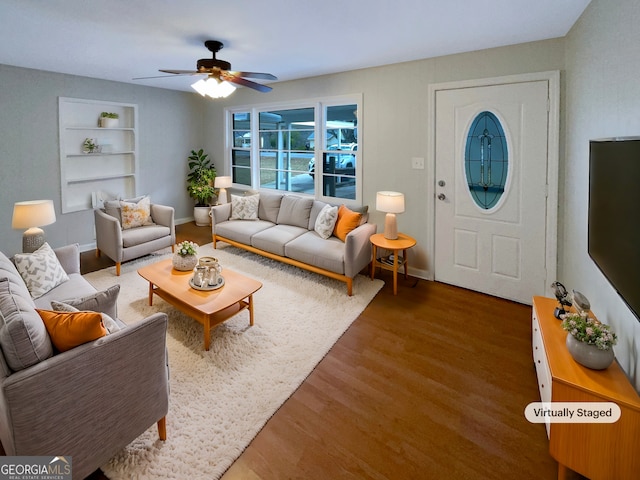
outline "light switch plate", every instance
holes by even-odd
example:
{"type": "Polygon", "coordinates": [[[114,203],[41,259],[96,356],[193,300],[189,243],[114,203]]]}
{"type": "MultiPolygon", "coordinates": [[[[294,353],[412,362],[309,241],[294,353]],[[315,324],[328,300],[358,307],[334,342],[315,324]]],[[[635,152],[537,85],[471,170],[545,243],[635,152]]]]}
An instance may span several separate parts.
{"type": "Polygon", "coordinates": [[[413,157],[412,160],[412,168],[415,169],[424,169],[424,158],[418,157],[413,157]]]}

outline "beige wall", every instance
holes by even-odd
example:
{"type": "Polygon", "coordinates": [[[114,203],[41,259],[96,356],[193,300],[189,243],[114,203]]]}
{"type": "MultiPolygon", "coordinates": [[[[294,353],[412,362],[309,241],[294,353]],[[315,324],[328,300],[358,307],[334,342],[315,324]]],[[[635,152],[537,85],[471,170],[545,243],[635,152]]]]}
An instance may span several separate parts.
{"type": "Polygon", "coordinates": [[[621,339],[614,350],[619,361],[640,391],[640,324],[587,255],[588,159],[589,139],[640,135],[640,3],[636,0],[593,0],[566,38],[566,152],[560,179],[559,266],[559,278],[569,287],[579,290],[589,298],[594,312],[600,320],[611,325],[621,339]]]}
{"type": "Polygon", "coordinates": [[[563,69],[564,65],[564,39],[544,41],[423,60],[274,84],[274,90],[266,95],[239,88],[226,102],[208,102],[207,122],[210,126],[208,147],[217,159],[224,159],[224,133],[223,112],[225,106],[266,104],[353,93],[363,93],[363,119],[360,128],[363,171],[363,200],[370,208],[371,220],[378,224],[380,232],[384,223],[384,214],[375,211],[375,193],[380,190],[393,190],[406,193],[406,212],[398,216],[399,230],[416,238],[417,245],[411,252],[412,273],[425,278],[431,275],[433,253],[426,249],[433,222],[433,212],[427,210],[426,186],[434,184],[433,172],[428,169],[416,170],[411,168],[411,157],[428,158],[429,147],[427,143],[428,121],[428,84],[563,69]]]}

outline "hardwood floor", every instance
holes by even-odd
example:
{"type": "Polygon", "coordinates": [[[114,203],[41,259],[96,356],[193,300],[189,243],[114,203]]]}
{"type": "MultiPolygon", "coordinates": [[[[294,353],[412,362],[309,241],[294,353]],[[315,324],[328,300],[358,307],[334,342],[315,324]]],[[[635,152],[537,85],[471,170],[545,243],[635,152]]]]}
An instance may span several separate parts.
{"type": "MultiPolygon", "coordinates": [[[[523,413],[527,403],[539,400],[531,352],[530,307],[439,283],[413,279],[399,280],[398,295],[393,297],[391,272],[384,271],[375,274],[386,281],[385,286],[301,386],[269,421],[244,452],[223,476],[223,480],[322,479],[549,479],[556,478],[557,463],[550,457],[544,425],[527,423],[523,413]]],[[[209,228],[188,224],[177,227],[178,241],[189,239],[201,244],[211,242],[209,228]]],[[[109,265],[109,260],[95,258],[93,251],[82,254],[83,272],[109,265]]],[[[91,479],[106,478],[97,471],[91,479]]]]}

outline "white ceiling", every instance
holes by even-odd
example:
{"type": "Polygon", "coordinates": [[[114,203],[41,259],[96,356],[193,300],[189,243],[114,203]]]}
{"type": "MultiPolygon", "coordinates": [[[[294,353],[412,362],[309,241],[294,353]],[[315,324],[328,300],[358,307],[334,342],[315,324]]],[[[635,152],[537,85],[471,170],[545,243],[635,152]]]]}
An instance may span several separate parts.
{"type": "Polygon", "coordinates": [[[221,40],[225,47],[216,57],[231,62],[233,70],[273,73],[281,80],[288,80],[564,36],[582,13],[591,0],[228,0],[0,0],[0,63],[9,65],[186,91],[194,80],[191,76],[133,81],[135,77],[161,75],[157,69],[195,69],[197,59],[212,57],[202,43],[208,39],[221,40]]]}

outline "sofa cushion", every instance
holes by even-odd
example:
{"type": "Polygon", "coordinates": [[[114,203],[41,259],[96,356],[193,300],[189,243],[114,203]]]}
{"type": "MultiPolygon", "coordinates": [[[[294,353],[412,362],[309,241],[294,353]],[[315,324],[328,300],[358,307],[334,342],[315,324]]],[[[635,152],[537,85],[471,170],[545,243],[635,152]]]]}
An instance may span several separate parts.
{"type": "Polygon", "coordinates": [[[82,344],[95,340],[106,335],[107,331],[102,321],[102,315],[97,312],[63,312],[37,309],[38,314],[42,319],[53,344],[59,352],[64,352],[82,344]]]}
{"type": "Polygon", "coordinates": [[[226,221],[216,225],[215,228],[215,234],[222,237],[251,246],[251,237],[257,233],[274,226],[274,224],[270,222],[262,220],[257,220],[255,221],[246,222],[240,221],[226,221]]]}
{"type": "Polygon", "coordinates": [[[231,194],[231,220],[258,220],[258,207],[260,198],[260,194],[244,196],[238,196],[231,194]]]}
{"type": "Polygon", "coordinates": [[[258,217],[262,220],[266,220],[277,224],[277,219],[281,204],[284,194],[280,193],[273,193],[267,192],[261,194],[259,202],[258,213],[258,217]]]}
{"type": "Polygon", "coordinates": [[[0,344],[7,364],[14,371],[19,371],[48,358],[53,355],[52,345],[44,324],[36,311],[32,301],[13,291],[13,284],[8,278],[2,278],[0,282],[0,344]]]}
{"type": "Polygon", "coordinates": [[[45,309],[50,309],[50,305],[51,301],[78,297],[91,294],[96,292],[96,289],[79,273],[69,274],[69,281],[62,283],[53,289],[37,299],[33,299],[33,302],[36,308],[45,309]]]}
{"type": "Polygon", "coordinates": [[[272,253],[282,256],[285,256],[285,244],[309,231],[305,228],[291,225],[276,225],[271,228],[262,231],[252,236],[250,244],[254,247],[272,253]]]}
{"type": "Polygon", "coordinates": [[[314,226],[314,230],[321,238],[326,239],[332,235],[337,219],[338,207],[326,204],[318,215],[314,226]]]}
{"type": "Polygon", "coordinates": [[[352,211],[344,205],[341,205],[338,211],[338,218],[335,225],[334,231],[334,235],[344,242],[348,233],[358,227],[362,218],[362,214],[358,213],[352,211]]]}
{"type": "Polygon", "coordinates": [[[11,284],[11,287],[13,294],[21,296],[33,304],[33,301],[30,293],[26,286],[22,277],[16,268],[13,262],[0,251],[0,278],[7,278],[11,284]]]}
{"type": "Polygon", "coordinates": [[[306,198],[293,195],[285,195],[282,200],[276,223],[279,224],[297,226],[308,230],[310,212],[314,201],[312,198],[306,198]]]}
{"type": "Polygon", "coordinates": [[[70,306],[82,311],[91,311],[102,312],[108,315],[112,318],[117,318],[117,301],[120,290],[120,285],[116,284],[103,291],[94,292],[92,294],[74,298],[62,298],[57,301],[52,301],[51,305],[54,310],[67,311],[74,311],[72,310],[64,310],[61,308],[56,308],[56,304],[62,303],[70,306]]]}
{"type": "MultiPolygon", "coordinates": [[[[111,334],[120,330],[121,330],[121,325],[117,323],[115,319],[103,312],[98,312],[102,317],[102,322],[108,333],[111,334]]],[[[92,311],[86,308],[81,310],[63,302],[52,301],[51,304],[52,310],[58,312],[69,312],[92,311]]]]}
{"type": "Polygon", "coordinates": [[[151,241],[171,235],[171,231],[169,227],[158,225],[149,225],[131,229],[123,230],[122,235],[123,247],[127,248],[147,243],[151,241]]]}
{"type": "Polygon", "coordinates": [[[315,231],[308,231],[285,245],[285,252],[286,256],[295,260],[340,274],[345,274],[344,261],[345,243],[333,236],[323,240],[315,231]]]}
{"type": "Polygon", "coordinates": [[[123,230],[135,228],[150,225],[154,225],[151,215],[150,198],[146,195],[139,202],[133,203],[135,202],[122,201],[120,202],[122,223],[121,224],[123,230]]]}
{"type": "Polygon", "coordinates": [[[14,255],[14,262],[30,293],[33,298],[37,298],[43,295],[58,285],[69,280],[69,278],[60,263],[52,248],[46,242],[33,253],[21,254],[14,255]]]}

